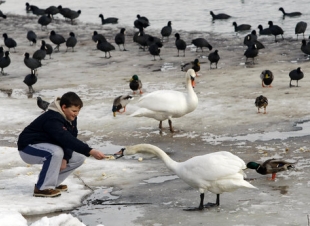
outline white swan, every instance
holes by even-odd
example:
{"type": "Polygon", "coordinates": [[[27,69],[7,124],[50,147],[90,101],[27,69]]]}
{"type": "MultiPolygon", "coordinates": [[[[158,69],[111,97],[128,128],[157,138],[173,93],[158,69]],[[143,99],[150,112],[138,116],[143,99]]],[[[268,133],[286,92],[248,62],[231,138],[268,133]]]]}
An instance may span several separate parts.
{"type": "Polygon", "coordinates": [[[136,117],[146,117],[153,118],[160,121],[159,128],[162,129],[162,121],[168,119],[170,130],[172,132],[174,132],[172,125],[172,118],[178,118],[183,116],[195,110],[198,104],[198,99],[196,94],[193,89],[194,81],[196,74],[193,69],[189,69],[186,74],[186,81],[187,93],[171,90],[160,90],[147,94],[139,99],[138,104],[137,104],[140,108],[130,115],[136,117]]]}
{"type": "Polygon", "coordinates": [[[151,153],[156,155],[163,160],[167,167],[171,170],[186,183],[192,187],[199,189],[200,195],[200,203],[198,208],[191,208],[185,210],[202,210],[204,207],[219,206],[220,202],[220,195],[224,192],[231,192],[239,188],[256,188],[248,182],[243,179],[245,175],[243,171],[246,167],[245,162],[237,156],[227,151],[221,151],[191,158],[183,162],[177,162],[172,159],[162,150],[156,146],[149,144],[140,144],[132,146],[127,146],[117,153],[117,155],[131,155],[144,152],[151,153]],[[209,191],[218,195],[217,196],[216,203],[209,203],[204,205],[204,191],[209,191]]]}

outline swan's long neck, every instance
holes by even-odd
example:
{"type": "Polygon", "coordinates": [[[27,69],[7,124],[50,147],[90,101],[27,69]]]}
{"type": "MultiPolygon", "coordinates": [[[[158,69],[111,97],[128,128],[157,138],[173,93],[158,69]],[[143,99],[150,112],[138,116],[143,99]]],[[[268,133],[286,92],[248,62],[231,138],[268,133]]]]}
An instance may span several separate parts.
{"type": "Polygon", "coordinates": [[[187,90],[188,96],[187,98],[189,99],[188,103],[192,106],[187,106],[192,109],[193,108],[195,109],[197,105],[198,101],[198,98],[194,90],[192,81],[190,76],[188,77],[187,78],[187,90]]]}
{"type": "Polygon", "coordinates": [[[127,146],[124,152],[124,155],[132,155],[138,153],[150,153],[155,155],[162,159],[163,161],[169,169],[175,172],[176,166],[179,164],[168,156],[164,151],[157,147],[153,145],[149,144],[137,144],[139,145],[127,146]]]}
{"type": "Polygon", "coordinates": [[[187,89],[188,93],[194,93],[193,87],[192,83],[191,78],[187,78],[187,89]]]}
{"type": "Polygon", "coordinates": [[[192,84],[192,78],[194,79],[196,77],[196,73],[193,69],[189,69],[186,73],[185,75],[186,81],[187,90],[190,95],[195,95],[196,97],[196,95],[193,88],[193,85],[194,81],[192,84]]]}

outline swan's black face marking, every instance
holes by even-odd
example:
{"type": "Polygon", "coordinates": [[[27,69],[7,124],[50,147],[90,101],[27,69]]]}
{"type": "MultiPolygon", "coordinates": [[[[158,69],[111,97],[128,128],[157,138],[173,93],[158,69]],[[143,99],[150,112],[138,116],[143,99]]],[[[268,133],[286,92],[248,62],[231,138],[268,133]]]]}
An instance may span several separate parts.
{"type": "Polygon", "coordinates": [[[115,159],[116,159],[120,158],[124,156],[124,152],[126,149],[127,148],[122,148],[120,151],[114,154],[115,159]]]}

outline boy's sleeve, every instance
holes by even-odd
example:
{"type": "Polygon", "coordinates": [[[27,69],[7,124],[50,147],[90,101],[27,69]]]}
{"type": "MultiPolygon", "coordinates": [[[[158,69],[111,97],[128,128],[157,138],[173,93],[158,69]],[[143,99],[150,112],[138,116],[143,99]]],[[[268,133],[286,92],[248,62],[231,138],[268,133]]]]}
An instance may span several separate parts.
{"type": "Polygon", "coordinates": [[[71,149],[65,148],[67,149],[63,149],[64,153],[64,155],[63,160],[64,158],[67,162],[68,163],[69,163],[69,159],[70,160],[72,156],[73,150],[71,149]]]}
{"type": "MultiPolygon", "coordinates": [[[[90,148],[87,144],[83,142],[78,139],[73,135],[65,128],[63,123],[60,119],[56,118],[51,118],[53,119],[48,120],[43,126],[46,133],[58,144],[65,150],[70,149],[75,151],[86,156],[90,156],[89,152],[93,148],[90,148]]],[[[71,155],[67,155],[67,158],[72,156],[72,152],[71,155]]]]}

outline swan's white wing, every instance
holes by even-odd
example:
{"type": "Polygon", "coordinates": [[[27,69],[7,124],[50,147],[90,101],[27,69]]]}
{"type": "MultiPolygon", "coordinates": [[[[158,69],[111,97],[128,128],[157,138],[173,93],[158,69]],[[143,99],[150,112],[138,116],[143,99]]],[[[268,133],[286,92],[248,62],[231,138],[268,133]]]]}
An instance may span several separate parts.
{"type": "Polygon", "coordinates": [[[162,121],[168,119],[176,118],[181,117],[195,110],[198,104],[198,99],[191,85],[191,77],[195,77],[195,72],[192,68],[186,72],[187,92],[185,93],[181,92],[172,90],[161,90],[150,93],[140,98],[137,104],[140,108],[131,115],[137,117],[147,117],[156,119],[162,121]]]}
{"type": "Polygon", "coordinates": [[[170,90],[160,90],[148,94],[140,98],[138,102],[138,106],[150,109],[151,110],[157,111],[161,111],[164,109],[176,109],[185,104],[186,102],[186,98],[187,94],[178,91],[170,90]]]}
{"type": "Polygon", "coordinates": [[[188,109],[188,105],[187,94],[178,91],[170,90],[160,90],[148,94],[140,98],[137,105],[141,108],[136,111],[130,116],[141,116],[150,117],[154,118],[158,120],[163,120],[174,117],[179,117],[184,115],[189,112],[188,109]]]}
{"type": "Polygon", "coordinates": [[[240,179],[240,171],[245,168],[245,164],[243,160],[236,156],[228,152],[216,152],[201,156],[197,156],[190,159],[180,164],[178,172],[178,176],[189,183],[189,184],[193,183],[204,184],[208,182],[212,182],[226,178],[232,178],[236,176],[240,179]]]}

